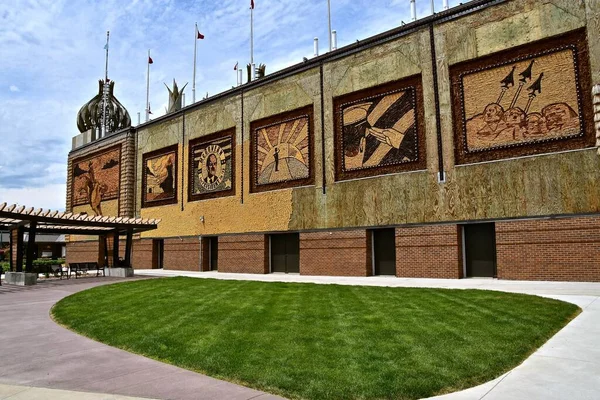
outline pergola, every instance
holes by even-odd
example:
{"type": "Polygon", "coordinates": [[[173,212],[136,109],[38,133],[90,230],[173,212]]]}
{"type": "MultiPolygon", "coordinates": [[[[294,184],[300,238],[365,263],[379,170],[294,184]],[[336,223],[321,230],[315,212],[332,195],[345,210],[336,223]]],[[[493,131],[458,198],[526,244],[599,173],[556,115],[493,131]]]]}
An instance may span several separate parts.
{"type": "Polygon", "coordinates": [[[31,208],[4,203],[0,205],[0,230],[10,230],[11,250],[10,265],[12,270],[22,273],[23,255],[21,250],[23,243],[23,233],[28,232],[26,260],[25,271],[29,272],[33,270],[33,259],[36,233],[51,233],[98,236],[103,238],[106,247],[106,240],[108,236],[113,236],[113,266],[131,267],[131,251],[133,234],[156,229],[160,220],[151,219],[101,216],[94,216],[31,208]],[[124,263],[119,262],[119,235],[126,235],[126,245],[124,263]]]}

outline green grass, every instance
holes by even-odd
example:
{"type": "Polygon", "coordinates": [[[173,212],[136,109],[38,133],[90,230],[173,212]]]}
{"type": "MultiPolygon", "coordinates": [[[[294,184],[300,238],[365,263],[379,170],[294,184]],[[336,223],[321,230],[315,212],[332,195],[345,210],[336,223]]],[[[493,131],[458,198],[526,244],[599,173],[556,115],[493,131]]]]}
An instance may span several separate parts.
{"type": "Polygon", "coordinates": [[[52,310],[55,320],[77,332],[113,346],[216,377],[287,397],[311,399],[415,399],[467,388],[490,380],[515,367],[581,311],[575,305],[539,297],[490,291],[371,287],[215,280],[184,278],[170,278],[129,282],[99,287],[78,293],[61,300],[52,310]]]}

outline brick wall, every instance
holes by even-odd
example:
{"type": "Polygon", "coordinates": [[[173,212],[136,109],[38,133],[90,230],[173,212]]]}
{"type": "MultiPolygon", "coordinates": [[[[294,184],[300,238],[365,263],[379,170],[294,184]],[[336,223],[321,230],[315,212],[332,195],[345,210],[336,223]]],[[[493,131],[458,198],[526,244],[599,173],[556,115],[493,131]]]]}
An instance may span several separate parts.
{"type": "Polygon", "coordinates": [[[219,272],[250,273],[264,274],[269,272],[268,236],[260,234],[255,234],[251,235],[220,236],[218,239],[218,268],[219,272]]]}
{"type": "Polygon", "coordinates": [[[600,217],[578,217],[547,220],[539,220],[496,222],[497,271],[499,279],[527,280],[568,281],[600,281],[600,217]]]}
{"type": "Polygon", "coordinates": [[[433,278],[441,278],[456,279],[462,277],[462,255],[460,228],[456,225],[433,225],[427,226],[396,228],[396,271],[398,277],[433,278]]]}
{"type": "Polygon", "coordinates": [[[94,262],[99,261],[99,240],[91,240],[87,241],[70,242],[66,244],[66,263],[94,262]]]}
{"type": "Polygon", "coordinates": [[[155,254],[153,254],[153,243],[152,239],[139,239],[133,240],[132,247],[132,258],[131,262],[134,269],[152,269],[155,264],[156,260],[154,260],[155,254]]]}
{"type": "Polygon", "coordinates": [[[300,273],[304,275],[357,276],[366,276],[371,275],[371,252],[368,245],[367,230],[353,230],[349,231],[317,232],[300,233],[300,273]]]}
{"type": "Polygon", "coordinates": [[[14,229],[10,231],[11,237],[11,247],[10,251],[11,263],[11,270],[16,271],[22,268],[23,259],[22,254],[22,232],[18,229],[14,229]],[[21,263],[21,267],[17,267],[19,262],[21,263]]]}
{"type": "Polygon", "coordinates": [[[168,238],[164,239],[164,251],[163,268],[166,270],[199,271],[200,271],[200,241],[198,237],[185,237],[181,238],[168,238]]]}

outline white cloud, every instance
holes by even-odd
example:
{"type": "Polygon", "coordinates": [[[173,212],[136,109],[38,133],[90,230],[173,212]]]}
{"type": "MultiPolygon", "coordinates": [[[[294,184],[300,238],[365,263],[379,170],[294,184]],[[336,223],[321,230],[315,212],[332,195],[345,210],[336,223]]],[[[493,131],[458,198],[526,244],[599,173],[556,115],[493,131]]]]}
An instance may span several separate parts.
{"type": "Polygon", "coordinates": [[[14,204],[16,203],[30,207],[49,209],[53,210],[64,211],[65,207],[65,196],[66,184],[54,184],[30,188],[6,189],[0,189],[0,202],[5,202],[9,204],[14,204]]]}
{"type": "Polygon", "coordinates": [[[10,85],[9,88],[10,91],[13,92],[18,92],[21,90],[15,85],[10,85]]]}

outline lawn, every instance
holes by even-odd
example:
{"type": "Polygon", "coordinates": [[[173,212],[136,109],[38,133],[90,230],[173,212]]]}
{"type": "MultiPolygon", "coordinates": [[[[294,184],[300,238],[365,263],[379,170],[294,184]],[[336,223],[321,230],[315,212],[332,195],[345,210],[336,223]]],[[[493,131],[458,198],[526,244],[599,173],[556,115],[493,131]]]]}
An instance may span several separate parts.
{"type": "Polygon", "coordinates": [[[55,320],[77,332],[113,346],[215,377],[291,398],[314,399],[415,399],[467,388],[490,380],[515,367],[580,312],[575,305],[539,297],[490,291],[371,287],[288,283],[273,283],[184,278],[168,278],[128,282],[98,287],[72,295],[60,301],[52,310],[55,320]]]}

